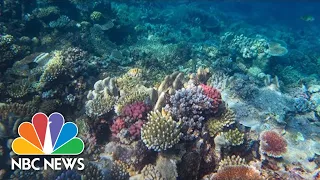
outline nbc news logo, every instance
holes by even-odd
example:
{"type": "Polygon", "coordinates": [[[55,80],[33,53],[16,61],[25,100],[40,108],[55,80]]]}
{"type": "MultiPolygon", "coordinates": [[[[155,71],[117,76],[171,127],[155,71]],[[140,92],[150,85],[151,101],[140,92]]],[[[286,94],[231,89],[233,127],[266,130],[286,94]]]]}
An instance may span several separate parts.
{"type": "MultiPolygon", "coordinates": [[[[34,158],[18,158],[18,161],[11,159],[11,168],[13,171],[16,167],[22,170],[30,170],[31,168],[35,170],[40,170],[40,167],[35,164],[39,164],[40,160],[39,155],[80,155],[84,149],[84,144],[82,140],[76,136],[78,133],[78,128],[74,123],[70,122],[65,123],[64,116],[56,112],[47,117],[44,113],[36,113],[32,119],[32,123],[28,122],[24,122],[19,126],[18,131],[19,137],[12,142],[12,149],[16,155],[28,155],[37,156],[34,158]]],[[[54,170],[61,170],[63,165],[67,169],[73,169],[76,165],[78,170],[83,170],[84,168],[83,158],[50,158],[50,161],[44,158],[42,166],[44,170],[50,168],[54,170]]]]}

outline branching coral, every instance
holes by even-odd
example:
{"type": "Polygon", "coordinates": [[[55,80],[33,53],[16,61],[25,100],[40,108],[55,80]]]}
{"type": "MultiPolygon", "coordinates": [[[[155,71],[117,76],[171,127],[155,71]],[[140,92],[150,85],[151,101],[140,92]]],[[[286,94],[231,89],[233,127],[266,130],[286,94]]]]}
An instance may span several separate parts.
{"type": "Polygon", "coordinates": [[[129,93],[138,86],[142,86],[144,83],[142,77],[142,71],[135,68],[132,70],[130,70],[125,74],[119,78],[118,77],[116,81],[118,86],[122,95],[123,94],[129,93]]]}
{"type": "Polygon", "coordinates": [[[104,94],[97,94],[95,98],[92,100],[87,101],[86,106],[86,114],[91,117],[101,116],[111,111],[115,102],[115,98],[107,93],[106,91],[104,94]]]}
{"type": "Polygon", "coordinates": [[[111,131],[113,136],[116,136],[124,127],[125,129],[125,122],[122,118],[118,117],[114,122],[111,127],[111,131]]]}
{"type": "Polygon", "coordinates": [[[174,145],[180,141],[181,132],[180,134],[181,126],[181,121],[177,122],[172,119],[171,115],[163,111],[161,113],[158,111],[152,111],[148,116],[148,122],[142,127],[141,132],[141,138],[147,147],[156,151],[162,151],[170,148],[174,145]]]}
{"type": "Polygon", "coordinates": [[[55,80],[58,76],[63,74],[66,70],[63,64],[62,53],[61,51],[56,51],[55,50],[54,55],[45,66],[44,69],[44,71],[40,78],[40,82],[43,83],[55,80]]]}
{"type": "Polygon", "coordinates": [[[235,113],[230,109],[226,109],[221,116],[209,119],[207,123],[207,127],[211,137],[213,137],[218,133],[222,131],[224,127],[228,127],[233,124],[235,123],[235,113]]]}
{"type": "Polygon", "coordinates": [[[172,95],[175,91],[183,87],[184,79],[184,75],[183,73],[175,72],[170,75],[166,76],[157,89],[158,94],[158,98],[156,104],[155,102],[154,110],[156,110],[160,111],[165,105],[165,96],[168,94],[172,95]]]}
{"type": "Polygon", "coordinates": [[[2,35],[4,36],[0,36],[0,63],[8,62],[12,60],[19,55],[20,51],[21,51],[21,47],[15,44],[14,43],[14,37],[10,35],[2,35]]]}
{"type": "Polygon", "coordinates": [[[122,112],[121,115],[130,118],[132,120],[140,119],[145,117],[147,113],[147,111],[151,108],[143,102],[141,101],[138,102],[135,102],[131,104],[129,104],[122,108],[122,112]]]}
{"type": "Polygon", "coordinates": [[[202,87],[203,91],[203,92],[205,95],[213,100],[212,103],[213,108],[213,112],[216,113],[218,111],[219,105],[220,105],[222,101],[220,92],[215,88],[204,84],[199,85],[202,87]]]}
{"type": "Polygon", "coordinates": [[[233,146],[241,145],[244,141],[244,133],[241,132],[237,129],[233,129],[235,130],[230,130],[226,132],[221,133],[225,136],[225,137],[228,142],[233,146]]]}
{"type": "Polygon", "coordinates": [[[220,170],[228,166],[237,166],[246,165],[245,159],[242,158],[238,156],[232,155],[233,156],[228,156],[224,159],[220,161],[219,166],[219,170],[220,170]]]}
{"type": "Polygon", "coordinates": [[[286,153],[287,149],[287,143],[285,139],[277,133],[274,131],[265,131],[260,134],[260,149],[261,153],[265,154],[268,156],[276,158],[282,157],[283,154],[286,153]]]}
{"type": "Polygon", "coordinates": [[[202,88],[198,86],[187,88],[187,89],[183,88],[179,90],[173,95],[170,98],[169,104],[165,105],[165,109],[172,114],[173,117],[177,120],[181,120],[183,124],[182,131],[184,134],[183,138],[185,139],[192,140],[199,136],[201,128],[202,128],[204,119],[206,115],[212,112],[213,108],[212,103],[213,105],[213,100],[205,95],[202,88]]]}

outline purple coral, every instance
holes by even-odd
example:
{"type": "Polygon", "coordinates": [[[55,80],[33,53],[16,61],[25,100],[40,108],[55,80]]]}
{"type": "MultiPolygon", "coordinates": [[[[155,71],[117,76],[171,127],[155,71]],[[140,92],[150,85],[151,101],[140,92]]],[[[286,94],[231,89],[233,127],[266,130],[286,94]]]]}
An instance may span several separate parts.
{"type": "Polygon", "coordinates": [[[165,106],[165,110],[171,113],[175,120],[182,120],[183,124],[182,131],[184,134],[184,139],[188,140],[192,140],[198,137],[203,124],[202,122],[205,120],[205,116],[212,113],[213,108],[212,103],[213,105],[213,100],[205,95],[202,88],[199,86],[194,86],[187,89],[183,88],[175,92],[175,94],[170,97],[169,103],[165,106]]]}

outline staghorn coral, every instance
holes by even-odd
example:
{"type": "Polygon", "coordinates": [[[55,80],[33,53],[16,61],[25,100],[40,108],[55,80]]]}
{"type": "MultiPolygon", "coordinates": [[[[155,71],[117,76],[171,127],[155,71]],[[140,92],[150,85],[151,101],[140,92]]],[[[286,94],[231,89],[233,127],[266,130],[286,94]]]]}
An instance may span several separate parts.
{"type": "Polygon", "coordinates": [[[194,86],[187,89],[183,88],[179,90],[173,95],[170,98],[169,103],[165,106],[165,110],[171,113],[173,117],[177,120],[181,121],[183,124],[182,131],[184,134],[183,138],[187,140],[192,140],[199,136],[200,132],[199,132],[202,128],[204,119],[206,115],[211,113],[213,109],[213,100],[205,95],[202,88],[199,86],[194,86]]]}
{"type": "Polygon", "coordinates": [[[148,123],[144,124],[141,130],[141,138],[147,147],[156,151],[162,151],[172,147],[174,145],[179,142],[181,134],[180,132],[181,128],[181,121],[177,122],[173,120],[170,114],[163,111],[161,113],[158,111],[152,111],[148,116],[148,123]]]}
{"type": "Polygon", "coordinates": [[[3,104],[5,103],[0,103],[0,115],[2,120],[7,119],[11,113],[15,114],[15,115],[23,117],[24,116],[29,116],[33,115],[36,111],[36,109],[33,105],[32,102],[28,102],[24,104],[15,103],[3,104]]]}
{"type": "Polygon", "coordinates": [[[150,164],[147,165],[142,169],[141,174],[141,180],[165,180],[162,176],[160,172],[161,171],[158,171],[154,165],[150,164]]]}
{"type": "Polygon", "coordinates": [[[244,34],[238,35],[233,34],[235,33],[230,32],[226,32],[221,38],[222,43],[226,46],[228,46],[227,49],[236,51],[240,54],[241,54],[243,58],[256,58],[261,59],[268,56],[268,44],[267,40],[263,38],[258,35],[254,38],[250,38],[243,35],[244,34]]]}
{"type": "Polygon", "coordinates": [[[265,131],[260,134],[260,152],[270,157],[278,158],[282,157],[283,154],[286,153],[287,149],[287,143],[285,139],[276,132],[274,131],[265,131]]]}
{"type": "Polygon", "coordinates": [[[208,120],[207,125],[208,130],[211,137],[213,137],[218,133],[222,131],[224,127],[228,127],[233,124],[235,123],[235,113],[230,109],[226,109],[221,116],[212,118],[208,120]]]}
{"type": "Polygon", "coordinates": [[[241,145],[244,141],[244,133],[241,132],[237,129],[233,129],[235,130],[230,130],[226,132],[221,133],[225,136],[225,137],[228,142],[233,146],[241,145]]]}
{"type": "Polygon", "coordinates": [[[219,91],[215,88],[204,84],[199,85],[202,87],[203,91],[203,92],[205,95],[213,100],[212,103],[213,111],[215,114],[218,110],[219,106],[222,102],[221,95],[219,91]]]}
{"type": "Polygon", "coordinates": [[[69,17],[65,15],[60,16],[57,20],[53,21],[50,21],[49,23],[49,27],[52,28],[58,28],[56,29],[67,27],[71,21],[69,17]]]}

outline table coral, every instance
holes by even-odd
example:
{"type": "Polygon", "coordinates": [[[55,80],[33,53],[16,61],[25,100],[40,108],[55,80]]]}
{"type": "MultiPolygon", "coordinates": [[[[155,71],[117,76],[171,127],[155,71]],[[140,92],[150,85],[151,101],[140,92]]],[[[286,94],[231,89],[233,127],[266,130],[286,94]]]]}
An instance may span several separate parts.
{"type": "Polygon", "coordinates": [[[287,141],[280,135],[277,132],[273,131],[265,131],[260,134],[260,149],[261,153],[266,154],[266,155],[271,157],[278,158],[282,157],[283,154],[287,152],[287,141]]]}

